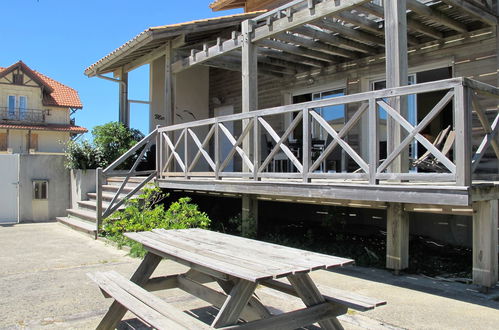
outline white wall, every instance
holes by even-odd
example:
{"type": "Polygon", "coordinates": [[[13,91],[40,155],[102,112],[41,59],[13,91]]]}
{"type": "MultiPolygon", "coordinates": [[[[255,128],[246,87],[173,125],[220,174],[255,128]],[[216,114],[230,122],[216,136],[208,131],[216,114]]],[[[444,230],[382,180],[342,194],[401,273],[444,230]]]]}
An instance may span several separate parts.
{"type": "MultiPolygon", "coordinates": [[[[69,141],[70,137],[69,132],[49,131],[39,131],[33,130],[32,134],[38,134],[38,147],[36,152],[61,153],[65,151],[65,144],[69,141]]],[[[28,144],[27,139],[28,130],[12,130],[8,130],[8,148],[11,148],[13,153],[27,153],[28,144]]],[[[0,133],[7,133],[6,129],[0,129],[0,133]]]]}

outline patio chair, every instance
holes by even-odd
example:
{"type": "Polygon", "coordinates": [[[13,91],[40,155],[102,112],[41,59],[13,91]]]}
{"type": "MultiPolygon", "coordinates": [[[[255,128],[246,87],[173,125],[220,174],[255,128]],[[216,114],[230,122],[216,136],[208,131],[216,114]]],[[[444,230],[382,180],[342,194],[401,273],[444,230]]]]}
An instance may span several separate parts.
{"type": "MultiPolygon", "coordinates": [[[[422,156],[412,162],[411,166],[419,169],[431,171],[436,172],[446,172],[447,168],[441,164],[438,160],[430,151],[426,151],[422,156]]],[[[451,127],[450,125],[440,132],[435,139],[433,146],[441,151],[444,156],[448,155],[453,146],[455,138],[455,131],[451,131],[451,127]],[[443,147],[440,149],[441,145],[443,147]]]]}

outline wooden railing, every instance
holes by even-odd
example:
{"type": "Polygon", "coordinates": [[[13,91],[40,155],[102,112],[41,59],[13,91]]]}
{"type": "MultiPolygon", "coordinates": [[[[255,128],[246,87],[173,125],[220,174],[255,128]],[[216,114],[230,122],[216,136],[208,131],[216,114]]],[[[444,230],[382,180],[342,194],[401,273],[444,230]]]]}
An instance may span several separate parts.
{"type": "Polygon", "coordinates": [[[463,78],[455,78],[444,80],[343,96],[330,99],[290,105],[180,124],[158,129],[158,179],[170,178],[189,179],[195,177],[203,177],[218,180],[228,177],[254,180],[269,179],[282,180],[299,179],[307,183],[314,179],[349,179],[362,180],[371,185],[379,184],[379,180],[442,182],[463,186],[471,185],[471,179],[488,147],[492,144],[495,154],[495,174],[497,174],[497,160],[499,156],[499,146],[496,135],[499,116],[497,109],[499,90],[492,86],[463,78]],[[453,120],[452,131],[456,134],[451,153],[445,153],[421,132],[444,110],[452,105],[453,120]],[[411,124],[395,105],[409,97],[441,90],[443,96],[416,125],[411,124]],[[443,170],[436,172],[422,172],[411,169],[407,158],[409,147],[415,141],[443,170]],[[349,109],[350,114],[341,127],[334,127],[320,115],[317,108],[341,106],[349,109]],[[324,164],[335,150],[340,150],[349,160],[349,166],[341,172],[330,171],[324,164]],[[380,142],[384,120],[387,124],[387,131],[400,130],[400,140],[384,150],[380,142]],[[359,145],[349,141],[348,137],[356,128],[368,151],[361,154],[359,145]],[[320,148],[314,145],[314,135],[322,129],[324,142],[320,148]],[[302,136],[299,146],[300,152],[289,142],[299,130],[302,136]],[[274,165],[277,157],[287,163],[287,170],[274,165]],[[279,134],[276,122],[285,122],[286,117],[289,123],[279,134]],[[473,116],[477,116],[482,127],[472,127],[473,116]],[[386,151],[386,158],[379,160],[380,151],[386,151]],[[475,146],[476,132],[483,134],[475,146]],[[272,143],[262,143],[262,139],[269,139],[272,143]],[[387,119],[380,118],[383,109],[387,119]],[[240,127],[238,135],[233,127],[240,127]],[[491,113],[495,120],[487,119],[491,113]],[[233,165],[235,161],[240,162],[240,166],[233,165]],[[224,151],[224,146],[229,145],[229,149],[224,151]]]}
{"type": "Polygon", "coordinates": [[[97,231],[99,231],[103,219],[109,216],[117,210],[126,200],[130,198],[138,192],[149,182],[156,176],[156,169],[146,170],[137,170],[139,164],[143,161],[146,154],[156,144],[157,134],[157,129],[155,129],[105,169],[98,168],[96,172],[96,217],[97,231]],[[108,177],[122,177],[123,179],[120,186],[110,202],[105,208],[103,207],[102,190],[102,186],[107,183],[108,177]],[[125,187],[131,178],[136,176],[144,176],[144,180],[141,181],[130,191],[124,196],[119,196],[122,195],[125,187]],[[116,169],[130,159],[134,159],[133,163],[129,169],[123,170],[116,169]]]}

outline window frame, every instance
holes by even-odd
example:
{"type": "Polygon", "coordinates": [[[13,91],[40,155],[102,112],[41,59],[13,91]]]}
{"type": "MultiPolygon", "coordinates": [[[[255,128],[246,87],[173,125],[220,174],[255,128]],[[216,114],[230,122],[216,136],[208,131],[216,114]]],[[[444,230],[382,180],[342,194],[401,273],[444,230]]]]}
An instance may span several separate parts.
{"type": "Polygon", "coordinates": [[[49,187],[49,180],[43,179],[35,179],[33,180],[32,181],[32,194],[33,200],[44,201],[42,200],[47,200],[49,199],[49,195],[48,191],[49,187]],[[44,184],[45,186],[45,196],[43,196],[43,188],[41,188],[44,184]],[[40,186],[39,190],[37,190],[37,185],[41,185],[40,186]]]}

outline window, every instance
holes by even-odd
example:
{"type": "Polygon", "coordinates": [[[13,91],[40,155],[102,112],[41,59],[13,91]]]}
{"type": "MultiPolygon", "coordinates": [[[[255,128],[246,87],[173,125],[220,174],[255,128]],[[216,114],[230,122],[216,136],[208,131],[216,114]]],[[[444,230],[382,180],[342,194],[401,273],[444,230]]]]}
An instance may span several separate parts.
{"type": "Polygon", "coordinates": [[[23,85],[23,74],[19,74],[21,73],[17,74],[13,74],[13,83],[19,85],[23,85]]]}
{"type": "Polygon", "coordinates": [[[10,95],[8,97],[8,113],[9,117],[15,117],[16,111],[16,96],[10,95]]]}
{"type": "MultiPolygon", "coordinates": [[[[337,131],[338,131],[344,126],[345,122],[345,105],[336,105],[313,109],[318,113],[337,131]]],[[[313,101],[333,98],[346,95],[345,94],[343,89],[314,93],[312,95],[312,99],[313,101]]],[[[325,140],[328,134],[319,124],[314,121],[312,136],[315,138],[325,140]]]]}
{"type": "Polygon", "coordinates": [[[38,200],[47,200],[48,198],[48,181],[46,180],[34,180],[33,183],[33,199],[38,200]]]}

